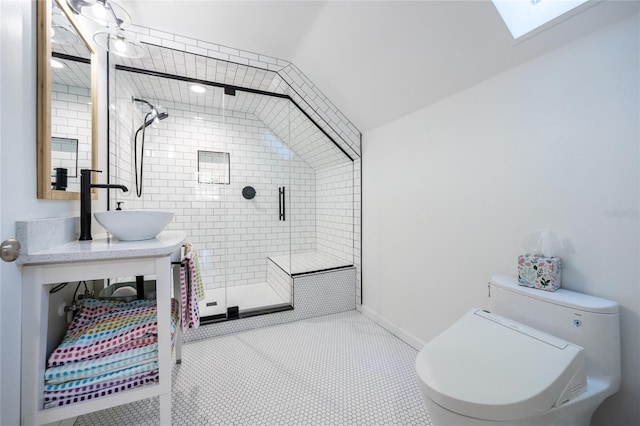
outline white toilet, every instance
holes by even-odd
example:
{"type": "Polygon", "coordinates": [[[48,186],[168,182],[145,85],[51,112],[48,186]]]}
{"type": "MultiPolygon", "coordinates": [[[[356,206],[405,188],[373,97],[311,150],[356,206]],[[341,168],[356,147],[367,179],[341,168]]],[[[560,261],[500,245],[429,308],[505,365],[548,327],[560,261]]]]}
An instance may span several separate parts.
{"type": "Polygon", "coordinates": [[[493,276],[489,285],[489,310],[473,309],[453,325],[424,346],[417,356],[416,367],[420,385],[433,426],[464,426],[499,425],[504,426],[589,425],[592,414],[607,397],[618,391],[620,384],[620,340],[618,303],[562,289],[550,292],[519,286],[515,278],[507,276],[493,276]]]}

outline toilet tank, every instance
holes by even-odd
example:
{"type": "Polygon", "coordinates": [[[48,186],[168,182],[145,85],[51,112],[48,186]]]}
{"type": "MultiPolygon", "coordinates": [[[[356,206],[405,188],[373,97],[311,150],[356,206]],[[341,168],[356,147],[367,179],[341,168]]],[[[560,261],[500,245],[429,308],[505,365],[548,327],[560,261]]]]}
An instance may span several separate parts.
{"type": "Polygon", "coordinates": [[[608,381],[616,391],[620,384],[620,342],[619,307],[616,302],[562,289],[551,292],[520,286],[514,277],[502,275],[492,276],[489,286],[489,299],[488,309],[493,312],[569,341],[584,348],[587,356],[587,376],[608,381]]]}

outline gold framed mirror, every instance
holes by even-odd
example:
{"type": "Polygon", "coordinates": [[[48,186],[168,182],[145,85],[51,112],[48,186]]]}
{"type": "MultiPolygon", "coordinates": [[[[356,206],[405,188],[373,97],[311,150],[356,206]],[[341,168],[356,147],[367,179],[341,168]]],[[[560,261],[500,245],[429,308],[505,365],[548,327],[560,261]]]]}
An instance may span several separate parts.
{"type": "MultiPolygon", "coordinates": [[[[39,199],[62,200],[79,199],[79,169],[87,168],[98,169],[98,58],[94,47],[64,0],[38,0],[37,5],[37,156],[38,183],[37,194],[39,199]]],[[[97,195],[94,189],[92,198],[96,199],[97,195]]]]}

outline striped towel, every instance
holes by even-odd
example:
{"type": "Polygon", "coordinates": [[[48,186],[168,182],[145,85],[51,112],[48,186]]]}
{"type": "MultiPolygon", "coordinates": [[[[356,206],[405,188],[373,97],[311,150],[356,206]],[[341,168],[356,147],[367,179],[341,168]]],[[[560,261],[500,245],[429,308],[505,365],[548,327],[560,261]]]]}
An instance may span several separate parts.
{"type": "Polygon", "coordinates": [[[51,355],[48,363],[48,367],[79,361],[87,356],[99,357],[112,350],[133,340],[151,335],[157,335],[157,326],[155,301],[145,300],[139,300],[127,303],[86,299],[69,328],[62,342],[51,355]]]}
{"type": "MultiPolygon", "coordinates": [[[[158,381],[157,309],[155,300],[139,300],[132,302],[125,302],[84,299],[80,310],[69,327],[62,342],[53,352],[49,358],[44,376],[45,381],[44,394],[44,408],[66,405],[110,395],[140,386],[158,381]]],[[[178,319],[178,301],[171,299],[171,340],[174,344],[176,326],[178,319]]]]}
{"type": "Polygon", "coordinates": [[[159,373],[157,368],[150,371],[132,375],[130,377],[119,379],[115,379],[106,382],[87,384],[80,387],[67,390],[49,391],[44,391],[44,409],[66,405],[98,398],[104,396],[112,395],[119,392],[131,389],[151,383],[157,383],[159,378],[159,373]]]}
{"type": "Polygon", "coordinates": [[[89,361],[85,361],[70,363],[63,366],[47,368],[45,374],[45,379],[47,384],[59,384],[70,381],[100,376],[118,370],[143,364],[153,360],[157,359],[157,342],[147,347],[137,349],[119,354],[107,356],[89,361]]]}
{"type": "Polygon", "coordinates": [[[199,268],[197,260],[196,251],[190,243],[186,243],[185,246],[184,256],[182,260],[182,266],[180,270],[181,297],[182,305],[181,314],[182,312],[182,327],[184,331],[190,327],[195,329],[199,327],[200,319],[198,301],[198,288],[200,288],[203,296],[204,294],[201,279],[199,275],[199,268]]]}
{"type": "MultiPolygon", "coordinates": [[[[129,350],[157,342],[157,329],[156,306],[154,300],[138,300],[131,302],[108,301],[91,299],[84,299],[80,310],[69,327],[61,344],[53,351],[48,360],[47,367],[54,367],[64,365],[73,362],[86,361],[120,353],[122,349],[129,350]]],[[[172,316],[171,326],[172,342],[177,320],[177,302],[172,301],[172,316]]]]}
{"type": "Polygon", "coordinates": [[[195,283],[195,288],[198,302],[199,301],[205,300],[205,296],[203,284],[201,276],[199,263],[198,258],[197,251],[190,242],[185,242],[185,257],[189,256],[189,267],[192,277],[190,282],[195,283]]]}

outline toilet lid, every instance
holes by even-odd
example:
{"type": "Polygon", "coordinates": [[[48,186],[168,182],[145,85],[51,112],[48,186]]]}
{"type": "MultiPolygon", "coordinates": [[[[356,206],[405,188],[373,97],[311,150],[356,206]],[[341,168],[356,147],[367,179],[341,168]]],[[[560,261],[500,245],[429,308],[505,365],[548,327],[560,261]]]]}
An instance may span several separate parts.
{"type": "MultiPolygon", "coordinates": [[[[452,412],[478,419],[504,421],[526,418],[545,413],[550,410],[562,395],[564,401],[567,386],[580,375],[585,376],[584,368],[585,358],[584,350],[576,345],[503,317],[478,309],[472,309],[456,323],[424,346],[417,356],[416,367],[426,395],[434,402],[452,412]]],[[[578,378],[578,382],[586,381],[586,377],[578,378]]]]}

